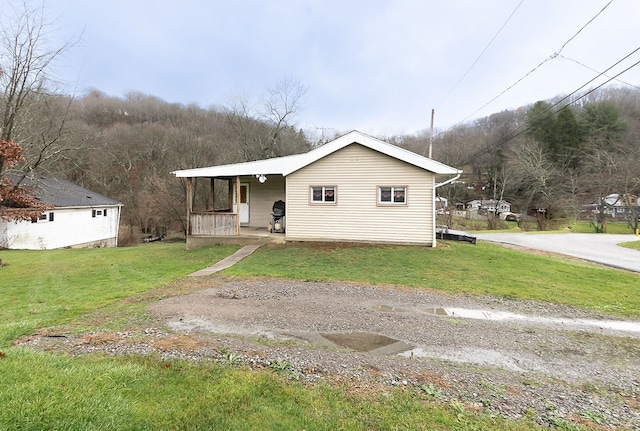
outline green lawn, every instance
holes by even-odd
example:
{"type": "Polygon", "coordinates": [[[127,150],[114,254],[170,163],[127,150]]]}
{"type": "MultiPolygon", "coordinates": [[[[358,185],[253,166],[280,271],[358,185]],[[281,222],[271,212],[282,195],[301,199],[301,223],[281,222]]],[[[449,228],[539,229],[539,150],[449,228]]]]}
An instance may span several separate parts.
{"type": "Polygon", "coordinates": [[[346,247],[336,244],[304,245],[271,245],[260,250],[223,273],[229,275],[282,277],[308,280],[343,281],[398,285],[439,290],[455,293],[466,293],[548,301],[568,304],[610,314],[638,318],[640,314],[640,274],[605,268],[580,261],[514,251],[500,246],[481,242],[475,245],[451,242],[440,242],[438,248],[391,246],[358,246],[346,247]]]}
{"type": "Polygon", "coordinates": [[[436,430],[465,429],[528,430],[532,424],[514,423],[466,412],[459,404],[434,403],[430,396],[416,390],[394,390],[357,393],[346,386],[322,384],[307,387],[273,371],[256,372],[245,369],[206,363],[195,364],[182,361],[163,362],[155,358],[141,357],[108,358],[95,356],[75,358],[54,354],[35,353],[26,349],[11,349],[1,361],[0,386],[0,428],[8,430],[211,430],[436,430]]]}
{"type": "Polygon", "coordinates": [[[618,245],[625,247],[637,250],[640,250],[640,240],[635,240],[637,241],[633,241],[620,244],[618,245]]]}
{"type": "Polygon", "coordinates": [[[186,252],[184,244],[155,243],[137,247],[98,249],[69,249],[42,251],[0,250],[4,265],[0,269],[0,278],[2,282],[0,316],[0,347],[22,335],[31,333],[37,328],[65,323],[83,314],[131,296],[153,289],[218,261],[237,250],[238,246],[221,246],[186,252]]]}
{"type": "MultiPolygon", "coordinates": [[[[537,428],[528,421],[515,423],[474,413],[461,405],[442,402],[415,388],[355,391],[348,386],[321,384],[310,386],[291,380],[287,372],[258,371],[213,363],[192,363],[177,360],[168,362],[152,356],[132,356],[113,358],[97,355],[73,357],[12,346],[10,341],[44,327],[92,322],[86,317],[97,311],[108,310],[116,320],[132,310],[131,304],[137,304],[136,312],[143,313],[145,304],[179,285],[175,281],[234,252],[235,246],[218,246],[185,252],[183,244],[156,243],[132,248],[36,251],[0,251],[4,264],[0,274],[0,429],[21,430],[154,430],[166,429],[275,430],[420,430],[524,430],[537,428]]],[[[266,246],[224,273],[228,275],[290,277],[308,280],[332,280],[401,285],[412,287],[557,301],[631,317],[638,317],[640,276],[572,261],[517,252],[489,244],[444,243],[436,249],[418,247],[313,245],[266,246]]]]}

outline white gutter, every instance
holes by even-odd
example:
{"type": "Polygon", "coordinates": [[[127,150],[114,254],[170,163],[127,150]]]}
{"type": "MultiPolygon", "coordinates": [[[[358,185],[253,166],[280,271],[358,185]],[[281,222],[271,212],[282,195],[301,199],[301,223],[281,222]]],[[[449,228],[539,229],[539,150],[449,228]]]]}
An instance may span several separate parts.
{"type": "Polygon", "coordinates": [[[436,236],[436,201],[435,203],[436,195],[436,188],[449,184],[454,181],[460,178],[463,171],[459,170],[457,175],[441,183],[437,183],[434,185],[433,192],[432,218],[433,222],[432,231],[432,237],[433,239],[432,246],[434,249],[437,245],[436,236]]]}
{"type": "MultiPolygon", "coordinates": [[[[445,181],[441,183],[436,183],[434,187],[434,189],[448,184],[460,178],[461,175],[463,171],[458,171],[457,175],[456,176],[445,181]]],[[[435,201],[435,196],[434,198],[434,203],[435,201]]]]}

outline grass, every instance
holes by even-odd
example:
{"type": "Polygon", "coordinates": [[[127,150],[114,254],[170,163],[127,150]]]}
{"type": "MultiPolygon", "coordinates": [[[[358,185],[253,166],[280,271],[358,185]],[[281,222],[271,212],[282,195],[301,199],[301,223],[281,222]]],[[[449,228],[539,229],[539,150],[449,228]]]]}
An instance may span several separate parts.
{"type": "Polygon", "coordinates": [[[201,249],[191,252],[184,251],[184,244],[174,243],[155,243],[137,247],[101,249],[69,249],[42,251],[5,250],[0,252],[6,266],[0,267],[0,274],[2,282],[0,316],[0,347],[14,339],[32,332],[38,328],[66,323],[79,316],[131,296],[157,287],[218,261],[237,250],[237,246],[223,246],[201,249]]]}
{"type": "MultiPolygon", "coordinates": [[[[133,312],[143,313],[145,302],[178,287],[180,278],[234,252],[233,246],[219,246],[186,252],[182,244],[156,243],[132,248],[112,249],[34,251],[1,251],[5,266],[0,269],[0,429],[23,430],[154,430],[158,429],[265,430],[297,429],[316,430],[428,430],[471,429],[515,430],[538,429],[531,421],[513,422],[480,414],[460,404],[438,401],[429,393],[415,388],[359,388],[328,383],[306,386],[291,379],[287,369],[258,371],[210,362],[165,361],[155,356],[108,357],[96,355],[74,357],[11,346],[11,340],[44,327],[91,322],[86,316],[106,310],[115,319],[133,312]]],[[[348,246],[333,244],[266,246],[227,271],[226,275],[288,277],[309,280],[330,280],[402,285],[410,287],[557,301],[634,317],[639,313],[637,289],[640,276],[557,258],[521,253],[488,244],[445,243],[436,249],[413,247],[371,246],[348,246]]]]}
{"type": "Polygon", "coordinates": [[[640,275],[615,269],[609,269],[575,260],[515,251],[496,245],[484,243],[473,245],[463,243],[439,242],[444,245],[437,248],[390,246],[345,246],[338,244],[294,245],[272,245],[262,249],[222,273],[227,275],[280,277],[316,281],[343,281],[398,285],[439,290],[454,293],[465,293],[547,301],[567,304],[618,316],[640,317],[640,297],[638,290],[640,275]]]}
{"type": "MultiPolygon", "coordinates": [[[[629,226],[627,222],[615,222],[611,221],[606,223],[605,233],[612,234],[629,234],[633,233],[633,229],[629,226]]],[[[591,223],[587,221],[573,221],[568,227],[571,232],[580,233],[595,233],[595,228],[591,223]]]]}
{"type": "Polygon", "coordinates": [[[633,249],[638,250],[640,250],[640,240],[635,240],[637,241],[633,241],[619,244],[619,245],[624,247],[633,249]]]}
{"type": "Polygon", "coordinates": [[[526,430],[530,424],[508,422],[433,403],[427,395],[415,390],[368,391],[359,393],[345,386],[322,384],[306,387],[272,371],[259,372],[207,363],[195,364],[182,361],[168,362],[149,357],[106,358],[95,356],[76,358],[60,355],[36,353],[27,349],[13,349],[1,362],[4,371],[0,375],[0,428],[15,430],[166,430],[170,429],[191,430],[399,430],[496,429],[501,430],[526,430]]]}
{"type": "MultiPolygon", "coordinates": [[[[545,231],[539,231],[535,221],[522,221],[520,227],[516,221],[498,221],[496,228],[490,232],[521,232],[538,233],[542,234],[547,233],[565,233],[569,232],[578,233],[596,233],[594,225],[589,221],[570,219],[559,219],[550,221],[545,231]]],[[[473,219],[455,218],[451,228],[465,230],[471,232],[487,232],[488,226],[486,219],[473,219]]],[[[612,234],[633,234],[634,232],[627,222],[613,221],[608,221],[606,225],[606,231],[603,233],[612,234]]],[[[442,219],[438,224],[446,224],[442,219]]]]}

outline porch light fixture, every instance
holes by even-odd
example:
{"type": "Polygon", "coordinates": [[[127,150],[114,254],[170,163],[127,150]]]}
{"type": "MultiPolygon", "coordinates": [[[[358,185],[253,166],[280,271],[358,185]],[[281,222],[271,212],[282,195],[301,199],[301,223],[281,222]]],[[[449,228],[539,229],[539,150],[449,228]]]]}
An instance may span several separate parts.
{"type": "Polygon", "coordinates": [[[265,175],[259,175],[258,177],[258,181],[262,184],[266,182],[267,178],[265,175]]]}

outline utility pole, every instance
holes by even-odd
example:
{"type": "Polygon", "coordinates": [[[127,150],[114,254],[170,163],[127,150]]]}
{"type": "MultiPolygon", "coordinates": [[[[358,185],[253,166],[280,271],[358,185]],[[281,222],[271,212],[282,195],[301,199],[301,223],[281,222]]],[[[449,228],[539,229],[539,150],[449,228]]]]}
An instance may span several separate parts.
{"type": "Polygon", "coordinates": [[[432,157],[433,137],[434,131],[434,119],[435,109],[432,109],[431,114],[430,132],[429,147],[428,157],[431,159],[432,157]]]}

